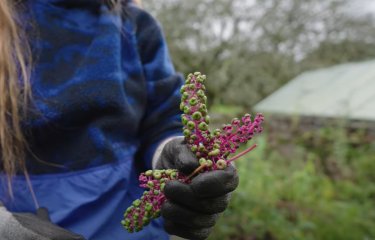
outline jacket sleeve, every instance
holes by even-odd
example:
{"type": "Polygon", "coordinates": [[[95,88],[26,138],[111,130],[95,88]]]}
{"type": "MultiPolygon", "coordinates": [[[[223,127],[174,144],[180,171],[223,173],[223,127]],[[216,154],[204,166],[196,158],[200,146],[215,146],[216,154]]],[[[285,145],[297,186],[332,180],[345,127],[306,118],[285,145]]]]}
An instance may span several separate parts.
{"type": "Polygon", "coordinates": [[[183,77],[175,72],[173,65],[170,58],[166,42],[160,25],[150,14],[138,8],[130,9],[135,12],[134,17],[136,28],[136,33],[140,58],[143,66],[143,70],[147,88],[147,105],[145,114],[140,127],[141,145],[139,155],[143,160],[147,169],[151,169],[151,160],[156,149],[162,141],[172,136],[181,135],[181,131],[182,127],[180,117],[181,113],[179,109],[180,101],[180,88],[183,83],[183,77]]]}

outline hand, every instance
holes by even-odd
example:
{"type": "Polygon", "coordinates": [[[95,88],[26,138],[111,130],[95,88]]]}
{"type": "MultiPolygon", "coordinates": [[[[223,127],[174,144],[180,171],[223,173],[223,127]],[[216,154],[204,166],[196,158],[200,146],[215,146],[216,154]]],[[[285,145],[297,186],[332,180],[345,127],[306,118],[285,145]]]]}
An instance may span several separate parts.
{"type": "Polygon", "coordinates": [[[82,236],[75,234],[56,225],[51,222],[49,216],[47,208],[39,208],[35,214],[31,213],[11,213],[7,211],[0,201],[0,238],[7,240],[15,239],[20,240],[40,240],[85,240],[82,236]]]}
{"type": "MultiPolygon", "coordinates": [[[[223,212],[227,207],[230,198],[230,194],[238,185],[238,178],[236,170],[233,166],[229,166],[224,170],[218,170],[202,173],[193,178],[191,184],[186,184],[176,180],[167,182],[164,191],[167,200],[162,207],[161,213],[165,220],[165,229],[170,234],[190,239],[206,239],[210,233],[217,220],[219,213],[223,212]]],[[[174,139],[167,143],[163,150],[157,163],[155,168],[162,169],[176,169],[188,176],[193,171],[199,166],[198,161],[194,155],[182,139],[174,139]]]]}

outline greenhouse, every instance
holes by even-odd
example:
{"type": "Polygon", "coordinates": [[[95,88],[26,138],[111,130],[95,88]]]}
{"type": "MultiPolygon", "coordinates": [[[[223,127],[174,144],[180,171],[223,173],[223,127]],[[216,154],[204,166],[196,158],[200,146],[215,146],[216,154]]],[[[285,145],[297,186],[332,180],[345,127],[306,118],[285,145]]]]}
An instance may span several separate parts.
{"type": "Polygon", "coordinates": [[[343,118],[352,120],[371,121],[375,121],[375,60],[365,62],[342,64],[327,68],[306,72],[298,76],[266,98],[264,99],[255,106],[255,110],[268,114],[295,116],[332,118],[343,118]]]}

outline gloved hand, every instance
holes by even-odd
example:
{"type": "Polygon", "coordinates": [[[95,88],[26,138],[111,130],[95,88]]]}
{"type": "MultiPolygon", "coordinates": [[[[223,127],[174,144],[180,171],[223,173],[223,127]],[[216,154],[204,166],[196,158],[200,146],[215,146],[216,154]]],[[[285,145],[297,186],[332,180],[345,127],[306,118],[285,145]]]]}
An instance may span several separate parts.
{"type": "Polygon", "coordinates": [[[53,224],[50,220],[47,208],[39,208],[35,214],[29,213],[12,213],[6,210],[2,203],[0,201],[0,239],[5,240],[72,240],[83,240],[85,239],[81,236],[73,233],[58,226],[53,224]]]}
{"type": "MultiPolygon", "coordinates": [[[[238,178],[236,170],[233,166],[229,166],[224,170],[217,170],[200,174],[193,178],[191,184],[186,184],[176,180],[167,182],[164,191],[167,201],[162,205],[161,213],[165,220],[165,230],[170,234],[189,239],[206,239],[210,233],[218,217],[218,214],[226,209],[230,198],[230,194],[238,185],[238,178]]],[[[172,140],[166,144],[156,164],[156,169],[176,169],[185,174],[188,175],[199,166],[198,160],[192,152],[184,142],[182,138],[172,140]]]]}

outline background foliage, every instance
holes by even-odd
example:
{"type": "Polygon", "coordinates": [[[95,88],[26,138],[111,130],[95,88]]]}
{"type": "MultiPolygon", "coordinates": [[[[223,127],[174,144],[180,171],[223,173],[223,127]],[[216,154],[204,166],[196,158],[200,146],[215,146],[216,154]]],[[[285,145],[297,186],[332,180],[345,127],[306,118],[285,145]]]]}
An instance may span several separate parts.
{"type": "Polygon", "coordinates": [[[245,240],[265,239],[269,240],[280,239],[317,239],[321,240],[344,239],[375,239],[375,143],[362,143],[358,146],[358,142],[363,136],[360,131],[348,134],[344,128],[329,127],[314,131],[304,131],[299,134],[287,139],[280,136],[272,136],[272,140],[269,133],[256,140],[260,147],[250,155],[237,162],[240,179],[240,185],[234,194],[229,208],[216,226],[210,239],[232,239],[245,240]],[[295,146],[288,151],[284,151],[290,145],[295,146]],[[277,148],[270,143],[278,143],[277,148]]]}
{"type": "Polygon", "coordinates": [[[178,71],[186,74],[194,70],[200,70],[209,75],[208,90],[211,103],[220,104],[234,104],[249,108],[257,102],[303,71],[349,61],[356,61],[375,58],[375,25],[373,16],[368,14],[355,14],[350,11],[352,1],[348,0],[244,0],[144,0],[144,7],[153,13],[161,23],[164,29],[172,57],[178,71]]]}
{"type": "MultiPolygon", "coordinates": [[[[375,58],[375,22],[372,15],[353,11],[353,1],[345,0],[230,0],[144,0],[144,7],[153,13],[162,24],[176,69],[184,74],[194,71],[200,71],[208,75],[207,87],[211,106],[209,110],[217,125],[227,121],[227,116],[239,116],[246,112],[251,112],[254,104],[265,97],[303,71],[353,61],[358,61],[375,58]]],[[[238,166],[241,181],[238,190],[234,193],[230,207],[216,226],[210,239],[242,239],[246,240],[265,239],[359,239],[366,240],[375,239],[375,143],[366,140],[363,129],[349,133],[345,125],[339,125],[310,130],[295,131],[291,129],[287,135],[266,132],[258,141],[260,147],[245,159],[239,161],[238,166]]]]}

